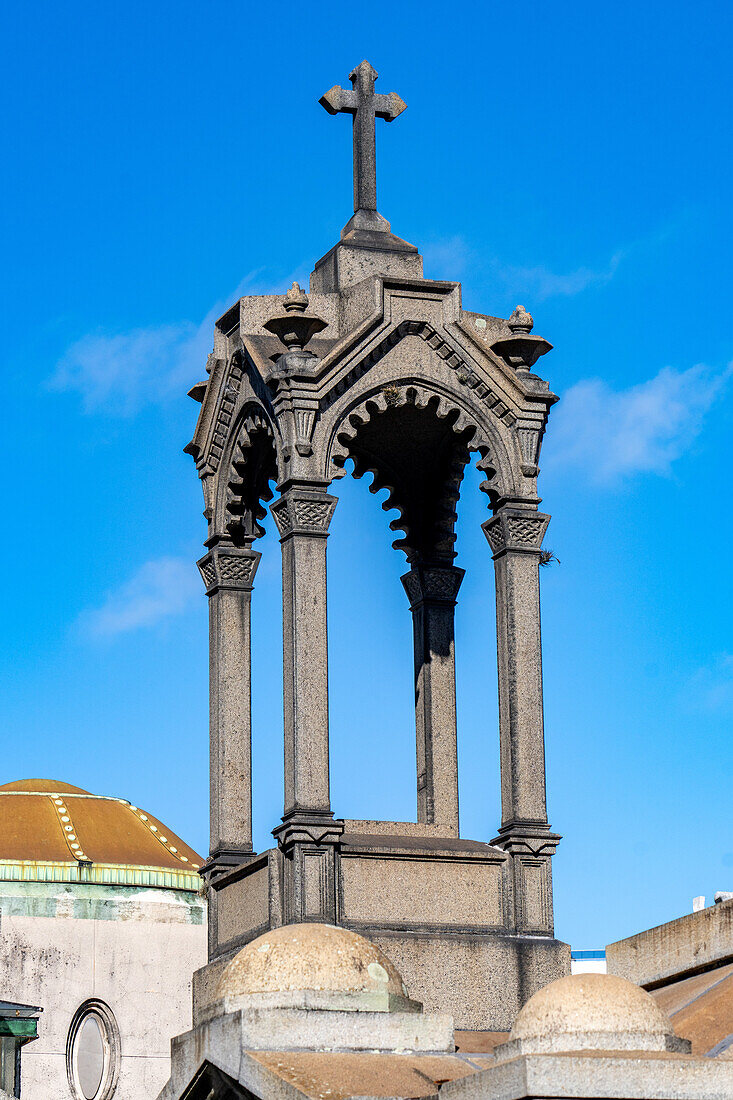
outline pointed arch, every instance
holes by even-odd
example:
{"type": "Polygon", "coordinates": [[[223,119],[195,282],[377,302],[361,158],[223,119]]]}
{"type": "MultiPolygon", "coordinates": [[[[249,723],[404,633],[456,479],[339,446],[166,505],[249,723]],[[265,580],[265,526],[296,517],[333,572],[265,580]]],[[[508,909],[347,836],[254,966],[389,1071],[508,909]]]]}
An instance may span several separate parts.
{"type": "Polygon", "coordinates": [[[243,406],[238,415],[222,462],[227,476],[221,477],[215,529],[218,534],[228,534],[235,544],[249,542],[265,534],[261,522],[267,514],[262,503],[272,499],[271,481],[277,480],[277,466],[275,430],[264,408],[258,402],[250,401],[243,406]]]}
{"type": "Polygon", "coordinates": [[[382,507],[386,510],[396,509],[400,515],[390,523],[390,529],[404,533],[393,545],[404,552],[408,561],[453,560],[457,503],[465,466],[474,452],[479,455],[477,466],[485,475],[481,488],[494,501],[507,490],[501,471],[512,470],[508,455],[495,430],[482,424],[451,396],[414,379],[403,379],[371,389],[343,409],[333,425],[327,448],[327,467],[325,474],[329,479],[343,477],[348,459],[354,460],[354,475],[358,478],[369,472],[373,474],[372,493],[387,487],[389,494],[382,507]]]}

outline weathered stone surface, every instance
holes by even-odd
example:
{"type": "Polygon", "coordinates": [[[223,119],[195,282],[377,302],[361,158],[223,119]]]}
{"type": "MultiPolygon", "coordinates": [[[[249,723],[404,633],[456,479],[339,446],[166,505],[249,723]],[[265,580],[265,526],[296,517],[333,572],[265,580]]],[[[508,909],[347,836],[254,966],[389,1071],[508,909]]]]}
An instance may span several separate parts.
{"type": "Polygon", "coordinates": [[[496,1057],[504,1061],[518,1054],[564,1052],[583,1050],[675,1051],[689,1054],[689,1045],[676,1037],[670,1020],[649,994],[632,983],[616,976],[598,973],[586,973],[567,976],[551,983],[533,995],[520,1011],[514,1023],[508,1043],[496,1048],[496,1057]]]}
{"type": "Polygon", "coordinates": [[[210,853],[207,869],[209,875],[219,873],[226,867],[238,864],[252,850],[250,614],[251,591],[260,555],[250,549],[216,547],[198,563],[209,597],[210,661],[210,853]]]}
{"type": "Polygon", "coordinates": [[[387,956],[363,937],[346,929],[328,925],[303,923],[272,930],[242,948],[227,966],[219,981],[218,996],[305,991],[327,991],[331,993],[383,993],[405,997],[406,993],[400,975],[387,956]]]}
{"type": "Polygon", "coordinates": [[[559,1098],[566,1100],[716,1100],[729,1100],[733,1093],[733,1064],[673,1054],[624,1052],[612,1053],[599,1051],[568,1054],[525,1055],[492,1067],[459,1081],[446,1083],[440,1091],[442,1100],[534,1100],[538,1097],[559,1098]]]}
{"type": "Polygon", "coordinates": [[[270,916],[269,905],[269,871],[267,865],[263,865],[246,879],[238,879],[229,883],[217,893],[218,907],[218,922],[217,933],[219,942],[226,943],[236,940],[244,931],[254,932],[269,925],[270,916]]]}
{"type": "Polygon", "coordinates": [[[367,923],[375,927],[399,923],[417,925],[429,920],[431,924],[482,929],[502,927],[504,920],[502,889],[502,865],[497,863],[475,863],[456,860],[404,859],[394,858],[384,859],[349,857],[341,860],[342,919],[348,922],[367,923]]]}
{"type": "Polygon", "coordinates": [[[606,953],[609,972],[620,975],[642,986],[653,987],[733,960],[733,901],[728,901],[700,910],[607,946],[606,953]]]}
{"type": "Polygon", "coordinates": [[[144,890],[110,886],[69,886],[64,884],[3,882],[0,890],[3,948],[1,967],[3,998],[44,1007],[37,1039],[22,1049],[22,1084],[24,1097],[54,1100],[70,1096],[66,1066],[66,1049],[71,1022],[77,1009],[91,998],[104,1002],[113,1012],[123,1039],[115,1100],[133,1100],[156,1095],[168,1077],[170,1036],[191,1025],[190,974],[206,958],[205,903],[193,893],[155,888],[144,890]]]}
{"type": "Polygon", "coordinates": [[[380,932],[370,928],[365,934],[390,957],[399,970],[412,996],[421,1002],[427,1012],[450,1012],[458,1029],[509,1031],[522,1004],[534,993],[548,982],[567,974],[570,966],[570,948],[552,938],[489,933],[483,935],[437,932],[380,932]]]}
{"type": "Polygon", "coordinates": [[[416,565],[401,579],[411,605],[413,619],[418,787],[417,810],[418,823],[438,824],[447,836],[458,836],[459,828],[456,696],[454,633],[454,613],[456,598],[465,571],[451,566],[416,565]]]}
{"type": "Polygon", "coordinates": [[[670,1021],[649,994],[620,977],[599,974],[567,976],[537,992],[519,1013],[508,1041],[493,1048],[494,1060],[484,1071],[462,1082],[447,1084],[440,1094],[446,1099],[529,1100],[536,1097],[597,1098],[624,1100],[720,1100],[733,1094],[733,1063],[690,1057],[688,1044],[676,1035],[670,1021]]]}
{"type": "Polygon", "coordinates": [[[212,601],[212,819],[210,955],[213,963],[268,928],[295,922],[338,923],[395,944],[432,1007],[445,997],[466,1028],[507,1029],[526,996],[567,968],[568,951],[553,939],[551,857],[560,838],[550,831],[546,809],[538,562],[547,516],[538,512],[537,480],[541,441],[554,395],[532,369],[549,344],[532,333],[533,319],[520,307],[507,319],[463,311],[459,283],[424,279],[418,249],[395,236],[376,207],[375,117],[396,118],[402,101],[374,91],[375,70],[365,61],[351,73],[353,89],[334,87],[321,100],[329,112],[354,114],[355,204],[339,241],[315,266],[309,297],[296,284],[283,296],[242,297],[217,322],[207,381],[191,391],[202,407],[190,452],[202,477],[208,522],[207,555],[201,565],[212,601]],[[329,783],[327,588],[327,534],[337,500],[328,490],[353,461],[354,476],[370,475],[374,492],[386,490],[385,509],[397,512],[391,526],[410,570],[403,579],[413,619],[416,757],[416,821],[406,825],[345,822],[333,815],[329,783]],[[496,564],[502,816],[494,846],[459,839],[454,609],[463,571],[455,565],[456,511],[465,465],[475,458],[493,516],[484,526],[496,564]],[[222,563],[239,559],[239,570],[261,532],[273,481],[277,488],[270,512],[280,534],[283,574],[285,800],[282,823],[274,830],[279,852],[260,867],[251,856],[249,733],[249,585],[225,586],[222,563]],[[442,957],[440,969],[428,965],[427,944],[442,957]]]}

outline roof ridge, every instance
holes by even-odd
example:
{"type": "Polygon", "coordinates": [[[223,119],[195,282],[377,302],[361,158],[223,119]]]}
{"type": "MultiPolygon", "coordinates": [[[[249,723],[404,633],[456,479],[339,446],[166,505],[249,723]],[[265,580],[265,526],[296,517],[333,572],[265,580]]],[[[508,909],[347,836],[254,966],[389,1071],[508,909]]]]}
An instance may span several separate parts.
{"type": "Polygon", "coordinates": [[[132,805],[129,800],[115,796],[106,796],[94,794],[87,792],[72,792],[48,790],[41,790],[35,791],[12,789],[14,790],[0,789],[0,796],[36,796],[53,797],[61,794],[65,799],[76,798],[87,798],[117,802],[130,806],[132,805]]]}

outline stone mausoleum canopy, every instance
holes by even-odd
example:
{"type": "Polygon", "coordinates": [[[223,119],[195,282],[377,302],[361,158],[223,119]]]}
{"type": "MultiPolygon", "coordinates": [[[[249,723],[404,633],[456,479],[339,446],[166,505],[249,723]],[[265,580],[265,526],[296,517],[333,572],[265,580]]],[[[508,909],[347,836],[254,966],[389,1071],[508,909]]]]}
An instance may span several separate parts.
{"type": "MultiPolygon", "coordinates": [[[[554,935],[551,862],[560,837],[550,829],[546,804],[539,575],[549,515],[539,511],[538,477],[542,438],[555,396],[536,368],[551,343],[533,333],[533,317],[520,305],[506,317],[464,310],[459,282],[425,278],[418,248],[396,236],[376,205],[375,119],[395,120],[406,107],[396,93],[375,92],[376,70],[365,60],[350,73],[351,89],[335,85],[319,100],[328,112],[353,117],[354,212],[334,246],[315,264],[307,294],[296,284],[284,294],[241,298],[217,322],[206,378],[189,392],[202,408],[188,449],[202,481],[208,530],[200,569],[210,604],[211,848],[202,872],[209,888],[209,963],[194,975],[194,1028],[174,1040],[171,1078],[158,1100],[345,1100],[349,1097],[440,1097],[444,1100],[528,1100],[539,1097],[707,1100],[733,1098],[733,1064],[694,1057],[649,994],[607,975],[568,976],[570,951],[554,935]],[[337,499],[331,483],[351,474],[372,476],[372,491],[387,490],[383,505],[408,569],[401,578],[413,630],[417,811],[413,822],[353,820],[330,800],[326,547],[337,499]],[[495,579],[499,722],[486,724],[486,747],[499,743],[501,816],[497,832],[472,841],[459,828],[454,612],[464,571],[457,563],[455,523],[464,470],[471,460],[482,471],[487,504],[485,573],[495,579]],[[257,854],[252,847],[251,602],[268,502],[282,545],[285,801],[274,848],[257,854]]],[[[370,576],[354,575],[352,584],[368,587],[370,576]]]]}
{"type": "MultiPolygon", "coordinates": [[[[249,295],[236,301],[217,322],[205,377],[189,393],[202,407],[188,448],[202,482],[207,523],[206,554],[199,562],[210,609],[211,845],[203,873],[211,888],[209,985],[233,952],[268,929],[297,922],[337,925],[365,935],[387,953],[427,1011],[453,1011],[458,1027],[505,1030],[528,995],[569,968],[569,949],[554,938],[551,859],[560,838],[550,827],[546,807],[539,587],[542,542],[550,517],[539,510],[538,479],[542,438],[555,396],[536,366],[553,345],[533,331],[533,318],[522,305],[505,317],[463,309],[460,283],[426,277],[417,247],[398,237],[377,209],[375,120],[394,121],[406,108],[397,93],[376,91],[377,72],[364,60],[350,74],[351,87],[333,86],[320,100],[330,114],[352,116],[355,209],[334,245],[315,264],[307,293],[296,284],[280,295],[249,295]],[[404,614],[412,626],[415,714],[416,767],[416,820],[406,822],[355,821],[330,797],[327,595],[327,542],[338,498],[330,488],[350,475],[370,477],[372,493],[384,490],[385,534],[405,556],[404,614]],[[464,571],[457,561],[456,522],[465,469],[472,461],[481,472],[486,504],[486,590],[495,579],[499,729],[486,729],[487,753],[499,737],[501,815],[478,841],[460,835],[454,616],[464,571]],[[251,670],[251,602],[260,556],[256,542],[273,520],[280,537],[283,585],[284,805],[274,848],[255,854],[252,843],[251,670]],[[438,943],[442,967],[430,965],[438,943]]],[[[368,588],[371,577],[354,575],[353,584],[368,588]]]]}
{"type": "Polygon", "coordinates": [[[95,795],[70,784],[52,780],[31,779],[13,782],[0,786],[0,881],[92,883],[115,885],[150,886],[196,891],[201,887],[198,871],[202,861],[199,855],[157,818],[123,798],[95,795]]]}

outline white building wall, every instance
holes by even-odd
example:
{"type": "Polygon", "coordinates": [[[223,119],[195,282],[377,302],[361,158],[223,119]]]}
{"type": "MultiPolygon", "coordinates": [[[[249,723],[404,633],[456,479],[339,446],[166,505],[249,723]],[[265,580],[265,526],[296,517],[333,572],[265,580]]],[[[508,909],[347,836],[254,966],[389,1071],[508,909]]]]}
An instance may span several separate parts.
{"type": "Polygon", "coordinates": [[[607,974],[607,963],[604,951],[573,951],[571,954],[571,974],[596,973],[607,974]]]}
{"type": "Polygon", "coordinates": [[[42,1006],[38,1039],[22,1049],[22,1100],[73,1100],[66,1069],[66,1049],[70,1023],[79,1006],[91,998],[103,1001],[114,1013],[121,1036],[120,1074],[113,1100],[146,1100],[157,1095],[170,1075],[170,1038],[191,1028],[191,975],[207,961],[205,908],[198,898],[195,914],[183,895],[168,889],[129,889],[122,901],[113,897],[105,907],[109,920],[75,916],[74,887],[39,886],[46,896],[36,908],[47,910],[47,892],[57,894],[56,917],[12,914],[18,899],[0,898],[1,910],[0,994],[4,999],[42,1006]]]}

